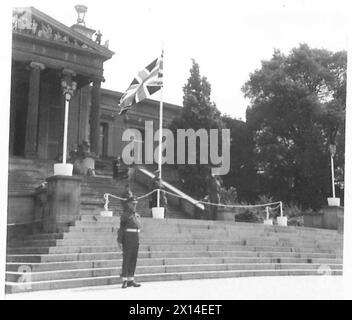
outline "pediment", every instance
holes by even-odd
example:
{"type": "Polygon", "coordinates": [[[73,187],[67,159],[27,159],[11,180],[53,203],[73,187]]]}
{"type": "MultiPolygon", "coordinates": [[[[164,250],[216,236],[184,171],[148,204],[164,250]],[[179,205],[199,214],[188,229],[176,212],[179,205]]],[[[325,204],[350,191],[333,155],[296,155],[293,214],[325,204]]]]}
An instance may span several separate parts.
{"type": "Polygon", "coordinates": [[[33,7],[18,7],[13,9],[13,17],[12,22],[13,32],[16,33],[28,35],[40,39],[56,43],[56,44],[61,45],[70,46],[75,49],[82,50],[101,56],[104,61],[111,58],[114,53],[106,47],[97,43],[86,36],[70,28],[35,8],[33,7]]]}

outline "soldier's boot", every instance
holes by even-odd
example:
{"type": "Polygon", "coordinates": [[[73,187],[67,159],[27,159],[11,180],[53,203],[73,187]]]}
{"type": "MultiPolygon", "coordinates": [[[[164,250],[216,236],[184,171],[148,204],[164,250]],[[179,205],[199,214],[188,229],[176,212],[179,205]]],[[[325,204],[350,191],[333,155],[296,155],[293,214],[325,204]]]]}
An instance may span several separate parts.
{"type": "Polygon", "coordinates": [[[128,287],[128,281],[126,280],[127,281],[123,281],[122,286],[123,290],[124,289],[128,287]]]}
{"type": "Polygon", "coordinates": [[[138,283],[137,284],[134,280],[130,280],[129,282],[128,280],[127,286],[130,287],[139,287],[142,285],[138,283]]]}

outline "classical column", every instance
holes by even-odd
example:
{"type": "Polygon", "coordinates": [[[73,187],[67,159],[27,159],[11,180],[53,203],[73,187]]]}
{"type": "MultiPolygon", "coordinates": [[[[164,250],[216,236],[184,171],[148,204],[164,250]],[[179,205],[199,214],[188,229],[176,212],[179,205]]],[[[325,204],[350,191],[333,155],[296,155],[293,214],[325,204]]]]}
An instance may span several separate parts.
{"type": "Polygon", "coordinates": [[[25,148],[25,157],[30,158],[37,157],[37,149],[38,127],[38,120],[39,100],[40,78],[40,71],[44,69],[45,67],[42,63],[31,62],[30,65],[29,92],[28,97],[28,107],[26,125],[25,148]]]}
{"type": "Polygon", "coordinates": [[[97,80],[93,82],[92,94],[91,98],[90,121],[90,151],[95,153],[97,156],[99,153],[99,144],[100,140],[99,139],[100,112],[100,93],[101,81],[97,80]]]}

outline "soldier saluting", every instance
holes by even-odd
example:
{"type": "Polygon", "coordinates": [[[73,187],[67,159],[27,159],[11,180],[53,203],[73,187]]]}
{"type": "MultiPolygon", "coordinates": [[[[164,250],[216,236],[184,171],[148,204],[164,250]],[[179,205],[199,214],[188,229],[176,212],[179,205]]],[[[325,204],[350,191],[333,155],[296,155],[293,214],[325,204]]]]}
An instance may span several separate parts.
{"type": "Polygon", "coordinates": [[[139,234],[141,227],[140,216],[136,212],[137,199],[130,191],[126,200],[123,200],[123,204],[124,210],[120,218],[120,228],[118,232],[118,242],[120,249],[122,245],[123,258],[122,267],[122,271],[121,275],[123,283],[122,284],[122,288],[133,287],[140,287],[141,285],[135,282],[134,277],[136,267],[139,245],[139,234]]]}

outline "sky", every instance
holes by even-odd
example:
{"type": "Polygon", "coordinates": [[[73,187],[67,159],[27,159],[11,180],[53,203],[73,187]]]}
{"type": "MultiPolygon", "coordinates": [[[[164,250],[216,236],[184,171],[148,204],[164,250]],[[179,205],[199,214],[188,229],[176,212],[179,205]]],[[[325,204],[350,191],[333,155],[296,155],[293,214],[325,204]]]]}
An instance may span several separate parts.
{"type": "MultiPolygon", "coordinates": [[[[245,120],[245,111],[250,102],[244,98],[241,88],[248,79],[250,73],[261,67],[261,61],[270,59],[276,47],[286,54],[301,43],[307,43],[310,47],[323,48],[333,51],[347,49],[347,22],[348,9],[347,0],[328,1],[278,0],[264,1],[248,0],[244,1],[210,0],[142,0],[114,1],[80,0],[74,1],[62,0],[58,2],[34,0],[30,1],[9,1],[10,6],[33,6],[68,26],[76,23],[77,15],[73,5],[83,4],[89,7],[85,19],[87,27],[100,30],[103,35],[102,43],[109,39],[109,49],[116,53],[104,66],[105,83],[101,87],[122,92],[126,90],[136,73],[145,67],[160,54],[162,46],[164,47],[164,101],[171,103],[182,105],[183,95],[182,88],[187,81],[192,63],[191,58],[199,62],[201,75],[206,76],[212,87],[212,98],[221,112],[245,120]]],[[[155,93],[151,98],[159,100],[159,94],[155,93]]]]}

